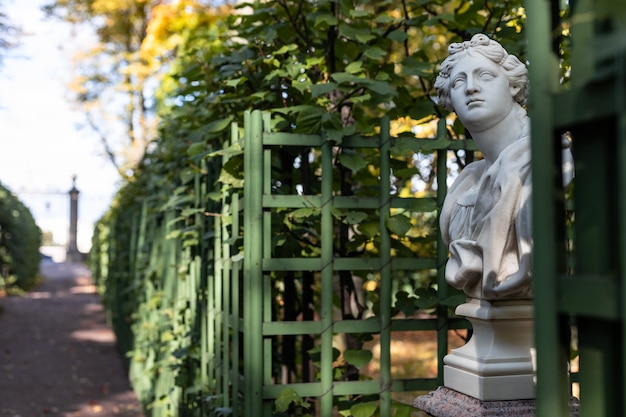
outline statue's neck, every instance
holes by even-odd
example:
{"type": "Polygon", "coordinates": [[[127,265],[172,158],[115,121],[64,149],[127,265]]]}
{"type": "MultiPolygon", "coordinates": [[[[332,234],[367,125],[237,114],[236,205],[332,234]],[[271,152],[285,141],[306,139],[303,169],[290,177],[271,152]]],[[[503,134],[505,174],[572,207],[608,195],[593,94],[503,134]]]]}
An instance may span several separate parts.
{"type": "Polygon", "coordinates": [[[490,164],[496,161],[503,150],[516,141],[527,134],[525,124],[527,119],[521,117],[520,112],[525,110],[515,105],[511,112],[501,121],[497,124],[485,130],[475,132],[470,130],[472,137],[483,154],[486,161],[490,164]]]}

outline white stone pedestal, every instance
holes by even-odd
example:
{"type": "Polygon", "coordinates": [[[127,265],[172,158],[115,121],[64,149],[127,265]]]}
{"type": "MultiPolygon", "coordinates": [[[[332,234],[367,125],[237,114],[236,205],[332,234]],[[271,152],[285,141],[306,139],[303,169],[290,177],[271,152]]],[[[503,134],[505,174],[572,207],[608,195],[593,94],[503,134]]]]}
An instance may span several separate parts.
{"type": "Polygon", "coordinates": [[[534,399],[535,393],[533,308],[531,300],[499,301],[489,301],[473,299],[457,307],[456,314],[467,318],[473,325],[473,334],[468,343],[460,348],[452,350],[450,354],[444,357],[444,386],[482,401],[492,401],[534,399]]]}

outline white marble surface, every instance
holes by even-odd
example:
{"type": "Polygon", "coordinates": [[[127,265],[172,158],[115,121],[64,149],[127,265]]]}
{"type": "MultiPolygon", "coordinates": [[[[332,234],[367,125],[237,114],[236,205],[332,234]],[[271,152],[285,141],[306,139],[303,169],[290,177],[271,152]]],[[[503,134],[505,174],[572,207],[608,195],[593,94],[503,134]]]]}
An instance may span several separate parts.
{"type": "Polygon", "coordinates": [[[476,143],[485,158],[467,165],[450,188],[443,206],[440,223],[443,239],[451,253],[446,268],[446,280],[453,286],[463,290],[472,298],[492,300],[507,299],[530,299],[532,295],[531,282],[531,186],[529,120],[524,109],[528,81],[526,66],[516,57],[507,53],[500,44],[479,33],[470,41],[449,45],[450,55],[443,63],[435,85],[441,105],[455,112],[476,143]]]}

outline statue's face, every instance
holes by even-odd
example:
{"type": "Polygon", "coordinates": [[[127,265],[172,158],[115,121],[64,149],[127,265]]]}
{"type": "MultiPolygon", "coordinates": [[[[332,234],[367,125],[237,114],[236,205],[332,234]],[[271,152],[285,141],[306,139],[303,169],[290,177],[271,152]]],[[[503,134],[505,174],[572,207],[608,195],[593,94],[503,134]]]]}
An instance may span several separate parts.
{"type": "Polygon", "coordinates": [[[476,53],[472,55],[468,54],[455,65],[450,75],[450,99],[457,115],[465,127],[471,132],[483,131],[496,125],[506,117],[512,110],[514,103],[514,97],[518,89],[509,85],[508,81],[502,68],[489,59],[476,53]]]}

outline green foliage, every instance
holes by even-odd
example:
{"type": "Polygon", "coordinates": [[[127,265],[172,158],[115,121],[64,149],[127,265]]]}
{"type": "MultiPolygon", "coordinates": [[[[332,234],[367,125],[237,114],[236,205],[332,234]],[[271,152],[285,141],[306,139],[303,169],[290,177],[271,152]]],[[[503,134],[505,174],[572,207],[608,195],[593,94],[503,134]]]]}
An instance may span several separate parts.
{"type": "Polygon", "coordinates": [[[27,290],[37,284],[40,258],[39,248],[42,241],[42,234],[29,209],[7,188],[0,184],[0,290],[13,290],[18,289],[27,290]]]}

